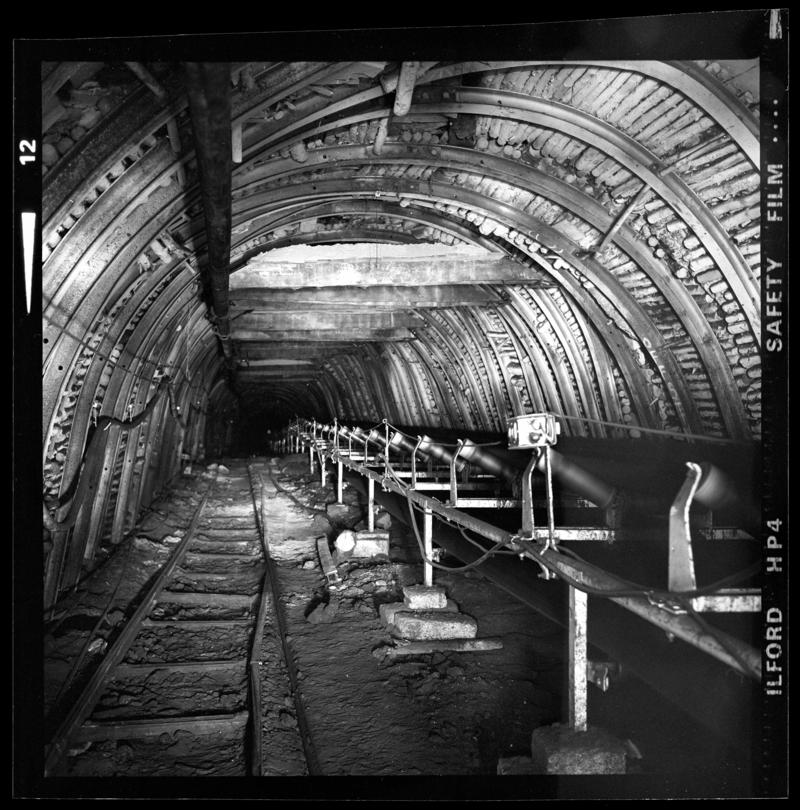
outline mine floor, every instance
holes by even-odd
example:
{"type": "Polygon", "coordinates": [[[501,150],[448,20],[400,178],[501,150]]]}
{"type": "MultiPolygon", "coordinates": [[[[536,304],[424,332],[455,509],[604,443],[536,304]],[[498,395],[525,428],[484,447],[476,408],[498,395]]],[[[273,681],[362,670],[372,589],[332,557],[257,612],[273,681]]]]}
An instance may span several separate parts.
{"type": "MultiPolygon", "coordinates": [[[[280,459],[226,460],[230,482],[203,524],[208,542],[232,529],[253,532],[246,515],[253,502],[244,472],[249,464],[265,483],[265,522],[269,547],[275,565],[286,638],[310,735],[304,752],[298,728],[297,701],[287,676],[279,631],[268,610],[262,642],[262,771],[265,776],[303,776],[311,772],[327,776],[496,775],[499,758],[529,754],[532,729],[564,720],[565,632],[482,577],[479,569],[462,573],[435,572],[435,580],[465,613],[478,620],[478,638],[502,639],[503,649],[468,653],[441,651],[416,656],[384,657],[385,649],[396,642],[379,619],[379,605],[402,600],[402,586],[421,583],[423,574],[416,545],[406,526],[391,522],[389,557],[352,558],[338,566],[342,587],[331,591],[320,566],[315,539],[325,534],[332,540],[342,528],[364,528],[364,495],[345,487],[343,507],[335,505],[335,485],[320,486],[319,473],[310,474],[307,457],[291,456],[280,459]]],[[[131,614],[148,583],[171,554],[212,474],[196,466],[142,516],[134,532],[117,547],[109,548],[104,562],[86,575],[76,589],[60,601],[44,632],[45,736],[52,734],[131,614]],[[87,648],[82,665],[74,664],[87,648]]],[[[631,777],[651,775],[672,782],[726,786],[751,777],[737,764],[730,768],[723,745],[660,699],[629,673],[605,692],[591,691],[589,721],[631,741],[639,756],[629,757],[631,777]]],[[[171,758],[182,763],[179,773],[165,773],[155,748],[149,753],[123,740],[97,742],[72,748],[64,763],[67,775],[96,776],[165,775],[212,776],[244,775],[230,750],[211,749],[204,755],[180,756],[181,735],[171,740],[171,758]]],[[[209,691],[221,687],[199,678],[195,684],[184,682],[178,699],[190,704],[209,700],[209,691]]],[[[230,570],[218,562],[230,592],[245,593],[257,581],[244,570],[230,570]]],[[[202,584],[186,580],[186,590],[202,590],[202,584]]],[[[203,658],[202,647],[190,655],[203,658]]]]}

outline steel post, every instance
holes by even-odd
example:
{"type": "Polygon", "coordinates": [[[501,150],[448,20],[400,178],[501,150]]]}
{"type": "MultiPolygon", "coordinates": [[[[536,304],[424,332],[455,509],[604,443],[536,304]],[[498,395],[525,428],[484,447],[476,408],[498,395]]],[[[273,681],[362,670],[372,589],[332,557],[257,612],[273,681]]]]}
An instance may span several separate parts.
{"type": "Polygon", "coordinates": [[[588,676],[587,639],[588,597],[585,591],[569,586],[569,625],[568,629],[569,659],[569,699],[568,720],[570,728],[577,732],[586,731],[588,723],[587,714],[587,690],[588,676]]]}
{"type": "Polygon", "coordinates": [[[544,447],[545,465],[546,489],[548,524],[548,547],[553,548],[555,544],[554,539],[554,512],[551,459],[552,449],[549,444],[544,447]]]}
{"type": "Polygon", "coordinates": [[[533,474],[539,459],[539,453],[534,453],[531,458],[526,468],[522,478],[522,524],[521,531],[524,536],[532,537],[534,532],[535,524],[533,508],[532,481],[533,474]]]}
{"type": "Polygon", "coordinates": [[[372,477],[368,477],[368,499],[367,522],[368,531],[374,531],[374,495],[375,481],[372,477]]]}
{"type": "Polygon", "coordinates": [[[430,508],[425,508],[423,513],[424,517],[423,524],[423,533],[425,557],[424,564],[424,585],[428,587],[433,586],[433,566],[427,561],[432,559],[433,548],[432,539],[432,530],[433,516],[430,508]]]}

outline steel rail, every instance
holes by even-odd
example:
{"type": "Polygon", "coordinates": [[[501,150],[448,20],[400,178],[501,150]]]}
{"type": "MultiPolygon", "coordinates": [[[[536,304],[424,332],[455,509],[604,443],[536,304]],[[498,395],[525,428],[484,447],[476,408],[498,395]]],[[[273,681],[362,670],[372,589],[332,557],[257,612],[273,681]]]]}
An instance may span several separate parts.
{"type": "MultiPolygon", "coordinates": [[[[105,452],[99,446],[90,453],[88,447],[84,454],[85,437],[89,423],[88,416],[84,416],[84,421],[80,422],[80,412],[77,404],[70,433],[70,447],[76,446],[73,456],[68,451],[62,476],[62,494],[75,489],[75,478],[80,461],[87,457],[87,465],[77,480],[77,490],[56,514],[57,518],[63,522],[69,519],[62,514],[66,508],[77,517],[74,504],[79,504],[86,500],[86,490],[89,482],[101,479],[103,473],[99,471],[100,456],[105,452]],[[67,480],[72,481],[65,491],[63,482],[67,480]],[[69,479],[65,473],[71,470],[69,479]]],[[[53,547],[47,562],[45,574],[45,604],[51,604],[60,588],[68,554],[66,534],[56,522],[53,537],[53,547]]],[[[134,481],[135,490],[132,494],[128,488],[123,490],[121,482],[116,506],[117,510],[127,509],[129,502],[137,505],[133,510],[134,515],[140,503],[140,484],[143,477],[140,473],[138,483],[134,481]],[[124,507],[119,505],[124,501],[124,507]]],[[[135,452],[135,443],[129,438],[126,454],[135,452]]],[[[73,553],[78,554],[74,566],[76,571],[83,557],[83,551],[73,553]]],[[[105,421],[101,421],[98,436],[102,436],[105,421]]],[[[126,377],[129,386],[123,400],[129,396],[131,379],[126,377]]],[[[118,427],[112,424],[109,430],[116,434],[118,427]]],[[[144,418],[141,411],[134,419],[140,421],[144,418]]],[[[86,536],[85,529],[81,529],[77,536],[86,536]]],[[[150,423],[160,421],[148,418],[150,423]]],[[[117,384],[121,384],[122,379],[118,379],[117,384]]],[[[116,402],[111,410],[116,410],[116,402]]]]}
{"type": "MultiPolygon", "coordinates": [[[[89,363],[81,380],[70,423],[79,426],[78,432],[70,437],[69,451],[65,460],[65,475],[72,476],[84,444],[93,405],[101,378],[109,370],[111,377],[106,385],[103,397],[106,410],[117,408],[109,393],[120,383],[114,381],[122,372],[133,381],[148,382],[157,376],[156,371],[159,366],[174,370],[166,364],[171,353],[168,346],[158,353],[144,351],[148,334],[141,324],[155,320],[164,325],[175,311],[175,300],[179,301],[178,307],[185,307],[191,299],[190,283],[181,282],[180,273],[163,285],[158,307],[150,298],[157,288],[150,286],[142,297],[134,296],[126,307],[117,313],[109,330],[94,349],[90,349],[88,341],[78,340],[80,316],[75,318],[74,324],[65,327],[66,333],[57,353],[60,369],[74,369],[87,358],[89,363]],[[112,360],[112,354],[119,351],[118,359],[112,360]]],[[[46,436],[58,424],[63,424],[64,418],[59,416],[62,402],[74,389],[76,381],[73,373],[62,374],[55,366],[44,373],[42,414],[46,436]]],[[[87,329],[87,338],[92,336],[87,329]]]]}
{"type": "MultiPolygon", "coordinates": [[[[296,667],[288,642],[288,629],[281,605],[279,584],[276,566],[270,551],[269,536],[264,522],[258,521],[266,568],[265,580],[270,592],[279,634],[284,661],[289,679],[289,683],[308,771],[310,776],[321,775],[322,771],[311,734],[296,667]]],[[[264,516],[263,500],[259,510],[255,503],[255,493],[251,486],[254,502],[254,510],[264,516]]],[[[276,489],[280,488],[269,471],[268,475],[276,489]]],[[[262,499],[264,497],[263,479],[260,475],[262,499]]]]}
{"type": "MultiPolygon", "coordinates": [[[[643,425],[653,427],[657,424],[649,407],[649,401],[644,391],[641,380],[642,370],[635,361],[628,345],[616,330],[606,329],[597,328],[596,332],[612,358],[625,384],[632,404],[633,416],[643,425]]],[[[504,314],[514,330],[522,334],[523,327],[531,313],[531,308],[518,291],[511,290],[511,297],[515,304],[513,308],[507,308],[504,314]]],[[[584,309],[593,324],[605,323],[603,310],[592,297],[581,301],[584,309]]],[[[550,353],[544,342],[537,338],[536,343],[524,343],[534,368],[538,367],[532,353],[535,347],[546,357],[550,358],[550,353]]],[[[573,301],[581,285],[575,284],[576,289],[569,289],[573,301]]],[[[550,404],[546,410],[554,410],[556,406],[550,404]]]]}
{"type": "MultiPolygon", "coordinates": [[[[526,60],[522,61],[477,61],[459,62],[430,69],[416,82],[419,89],[441,80],[472,73],[551,65],[557,68],[563,65],[582,65],[614,68],[631,72],[662,82],[687,97],[715,120],[745,154],[752,165],[757,168],[759,164],[759,143],[758,124],[754,117],[726,88],[699,69],[692,70],[691,63],[681,62],[635,61],[611,60],[607,61],[587,60],[568,60],[556,62],[526,60]]],[[[251,157],[289,133],[293,133],[296,141],[300,136],[297,131],[314,125],[326,127],[325,120],[337,113],[344,113],[350,108],[376,101],[386,94],[380,87],[353,94],[315,112],[309,112],[288,122],[289,126],[279,127],[249,146],[251,157]]]]}
{"type": "MultiPolygon", "coordinates": [[[[266,616],[267,602],[266,594],[269,587],[269,571],[265,564],[265,572],[259,589],[257,616],[251,641],[248,663],[248,672],[251,695],[250,725],[251,739],[250,775],[257,777],[262,776],[263,761],[262,734],[261,668],[263,655],[263,634],[266,616]]],[[[252,467],[248,464],[247,468],[251,494],[262,551],[266,562],[268,549],[265,539],[264,512],[264,485],[259,475],[260,505],[257,505],[252,467]]]]}
{"type": "MultiPolygon", "coordinates": [[[[112,543],[120,540],[126,528],[127,518],[126,513],[132,510],[135,515],[139,508],[128,510],[129,502],[136,504],[140,502],[140,487],[136,488],[132,498],[128,488],[129,482],[136,464],[136,436],[132,436],[126,451],[126,457],[120,482],[120,492],[125,492],[127,496],[118,498],[112,527],[112,543]]],[[[166,362],[168,368],[173,369],[180,353],[180,346],[178,341],[174,341],[171,345],[166,362]]],[[[179,373],[171,377],[168,386],[168,395],[171,389],[189,382],[184,374],[179,373]]],[[[193,314],[189,323],[183,325],[183,334],[192,333],[200,315],[199,306],[193,314]]],[[[198,341],[192,344],[195,351],[200,349],[202,343],[198,341]]],[[[150,427],[160,424],[160,420],[151,420],[150,427]]],[[[188,386],[185,386],[184,400],[188,398],[189,393],[188,386]]],[[[181,407],[186,412],[189,407],[185,401],[181,407]]],[[[168,332],[173,324],[167,324],[163,331],[168,332]]],[[[144,458],[143,462],[145,469],[150,458],[144,458]]],[[[182,423],[181,427],[185,430],[187,426],[182,423]]],[[[172,414],[171,408],[168,413],[172,414]]],[[[188,355],[186,360],[188,364],[188,355]]]]}
{"type": "MultiPolygon", "coordinates": [[[[682,372],[677,374],[678,364],[661,335],[627,289],[608,273],[593,272],[586,275],[618,306],[623,305],[629,321],[636,324],[636,331],[642,335],[644,347],[657,365],[680,416],[690,429],[696,429],[700,421],[694,400],[682,381],[682,372]]],[[[720,352],[714,349],[715,336],[708,330],[706,320],[689,294],[681,287],[670,283],[668,269],[643,248],[627,226],[615,236],[618,246],[635,261],[670,304],[687,333],[691,335],[696,348],[713,379],[722,369],[720,352]]],[[[612,220],[611,215],[597,201],[561,180],[498,156],[485,155],[479,159],[488,177],[520,185],[533,193],[544,195],[601,231],[608,228],[612,220]]],[[[381,162],[407,162],[450,167],[454,170],[475,171],[474,166],[464,162],[473,153],[458,147],[407,147],[387,145],[381,162]]],[[[360,150],[355,147],[338,147],[327,150],[323,157],[345,155],[345,160],[336,162],[348,164],[360,150]]],[[[331,208],[344,207],[345,203],[328,203],[331,208]]],[[[718,383],[730,386],[733,382],[732,378],[718,383]]],[[[278,221],[290,221],[294,215],[287,215],[278,221]]],[[[313,151],[309,163],[317,158],[313,151]]],[[[587,269],[594,263],[585,262],[587,269]]]]}
{"type": "MultiPolygon", "coordinates": [[[[369,351],[369,347],[375,347],[371,343],[364,346],[359,346],[352,358],[360,367],[364,383],[370,395],[370,400],[375,404],[375,413],[386,413],[384,396],[386,389],[386,382],[383,376],[383,367],[381,363],[376,361],[369,351]]],[[[421,381],[418,390],[421,404],[425,401],[423,397],[424,391],[421,381]]]]}
{"type": "Polygon", "coordinates": [[[138,634],[142,624],[152,609],[164,585],[186,554],[190,542],[193,537],[212,488],[216,482],[215,478],[209,484],[194,514],[183,538],[153,582],[147,593],[89,680],[84,690],[60,726],[47,748],[44,771],[46,777],[54,775],[55,770],[66,752],[69,743],[81,725],[88,717],[100,696],[109,675],[116,665],[120,663],[138,634]]]}
{"type": "MultiPolygon", "coordinates": [[[[378,347],[374,344],[364,344],[360,349],[361,354],[371,370],[373,379],[377,381],[374,387],[379,406],[379,412],[386,413],[391,413],[393,408],[393,399],[389,394],[390,388],[387,364],[378,347]]],[[[423,364],[423,368],[427,370],[427,366],[423,364]]],[[[434,400],[434,407],[438,404],[434,400]]]]}

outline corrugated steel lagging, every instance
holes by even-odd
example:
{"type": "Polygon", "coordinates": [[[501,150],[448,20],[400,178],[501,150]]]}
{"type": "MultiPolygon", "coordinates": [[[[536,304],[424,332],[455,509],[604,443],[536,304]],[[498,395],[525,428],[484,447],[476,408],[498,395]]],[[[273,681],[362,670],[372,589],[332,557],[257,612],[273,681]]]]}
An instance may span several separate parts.
{"type": "Polygon", "coordinates": [[[179,469],[183,458],[223,451],[232,442],[221,425],[256,411],[276,425],[296,414],[479,431],[503,431],[510,415],[544,409],[564,415],[567,433],[597,437],[622,435],[607,423],[748,441],[760,434],[759,168],[756,109],[757,63],[567,62],[420,62],[407,114],[394,110],[399,64],[375,62],[237,63],[231,66],[231,119],[233,148],[230,319],[232,376],[225,370],[220,335],[202,289],[207,260],[204,214],[184,72],[178,66],[150,66],[161,92],[146,87],[124,63],[48,63],[43,66],[43,423],[44,501],[54,527],[46,574],[47,599],[71,585],[102,545],[119,542],[139,512],[179,469]],[[336,244],[434,246],[438,251],[478,248],[513,260],[515,279],[439,279],[434,261],[425,288],[348,287],[288,289],[268,307],[255,291],[237,285],[237,274],[257,256],[282,248],[336,244]],[[89,450],[99,459],[91,487],[76,487],[89,450]]]}

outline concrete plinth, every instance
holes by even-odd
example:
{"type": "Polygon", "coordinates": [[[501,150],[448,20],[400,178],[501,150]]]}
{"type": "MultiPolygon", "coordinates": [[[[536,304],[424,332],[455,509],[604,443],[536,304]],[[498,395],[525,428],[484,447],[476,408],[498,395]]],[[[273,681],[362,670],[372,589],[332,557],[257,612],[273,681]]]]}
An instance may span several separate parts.
{"type": "Polygon", "coordinates": [[[328,516],[333,520],[344,521],[351,517],[351,507],[345,504],[339,504],[334,502],[326,505],[326,511],[328,516]]]}
{"type": "Polygon", "coordinates": [[[441,610],[423,611],[411,611],[407,610],[394,613],[393,624],[401,637],[412,640],[430,640],[468,638],[474,638],[477,634],[477,622],[471,617],[463,614],[441,610]]]}
{"type": "Polygon", "coordinates": [[[360,531],[355,534],[356,542],[352,552],[352,557],[370,557],[389,554],[389,533],[385,531],[360,531]]]}
{"type": "Polygon", "coordinates": [[[444,588],[436,586],[411,585],[404,587],[403,591],[404,595],[404,601],[407,608],[413,610],[426,610],[443,608],[446,604],[447,600],[446,594],[444,588]]]}
{"type": "MultiPolygon", "coordinates": [[[[405,602],[395,602],[391,603],[384,603],[379,606],[379,614],[383,623],[387,625],[393,623],[396,614],[400,612],[408,612],[409,609],[405,602]]],[[[446,612],[458,613],[458,607],[455,601],[448,599],[444,607],[439,609],[446,612]]]]}
{"type": "Polygon", "coordinates": [[[534,775],[538,773],[530,757],[524,756],[515,756],[513,757],[505,757],[499,759],[497,767],[497,775],[501,776],[506,775],[534,775]]]}
{"type": "Polygon", "coordinates": [[[536,729],[532,734],[531,757],[533,765],[538,773],[572,775],[613,774],[626,773],[626,752],[622,742],[603,729],[590,727],[587,731],[579,732],[573,731],[566,725],[557,724],[536,729]]]}

